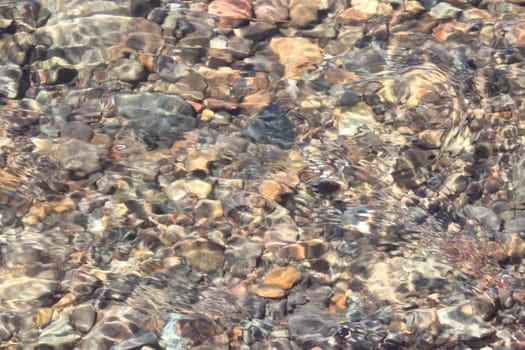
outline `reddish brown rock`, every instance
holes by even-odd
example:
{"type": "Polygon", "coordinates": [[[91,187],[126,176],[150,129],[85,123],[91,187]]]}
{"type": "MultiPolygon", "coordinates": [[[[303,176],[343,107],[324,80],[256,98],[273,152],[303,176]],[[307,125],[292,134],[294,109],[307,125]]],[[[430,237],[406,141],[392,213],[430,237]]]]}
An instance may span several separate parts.
{"type": "Polygon", "coordinates": [[[285,79],[300,79],[303,74],[314,69],[316,65],[321,63],[323,60],[323,53],[321,48],[307,39],[298,37],[291,38],[273,38],[270,43],[270,50],[279,57],[279,62],[285,67],[285,79]]]}
{"type": "Polygon", "coordinates": [[[360,10],[353,8],[349,8],[337,15],[337,21],[342,24],[358,24],[363,23],[370,19],[373,16],[360,10]]]}
{"type": "Polygon", "coordinates": [[[282,289],[287,290],[291,288],[299,281],[301,277],[301,273],[298,269],[294,267],[288,266],[289,267],[275,268],[269,271],[266,275],[262,283],[263,286],[270,286],[277,287],[282,289]]]}
{"type": "Polygon", "coordinates": [[[208,6],[208,13],[213,16],[218,16],[220,19],[217,26],[221,27],[233,28],[239,26],[248,19],[252,18],[252,2],[249,0],[215,0],[208,6]]]}

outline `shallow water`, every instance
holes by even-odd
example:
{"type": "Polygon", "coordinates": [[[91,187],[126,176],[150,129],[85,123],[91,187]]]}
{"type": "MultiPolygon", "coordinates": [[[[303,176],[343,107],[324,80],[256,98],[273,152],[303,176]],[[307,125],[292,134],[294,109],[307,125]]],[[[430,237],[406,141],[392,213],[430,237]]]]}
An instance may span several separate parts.
{"type": "Polygon", "coordinates": [[[0,349],[326,349],[519,348],[525,346],[523,200],[522,118],[524,114],[524,8],[521,1],[293,1],[272,0],[200,1],[0,1],[0,236],[0,349]]]}

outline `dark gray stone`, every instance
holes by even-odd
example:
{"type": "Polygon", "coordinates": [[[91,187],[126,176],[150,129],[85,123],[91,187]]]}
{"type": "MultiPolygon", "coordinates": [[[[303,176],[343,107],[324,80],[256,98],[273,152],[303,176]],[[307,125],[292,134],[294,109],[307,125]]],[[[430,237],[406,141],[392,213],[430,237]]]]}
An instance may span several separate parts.
{"type": "Polygon", "coordinates": [[[247,122],[243,130],[243,135],[252,139],[255,143],[266,144],[273,144],[285,149],[289,148],[293,145],[295,137],[295,131],[293,126],[286,116],[284,111],[279,107],[275,105],[270,105],[270,106],[261,111],[257,116],[247,122]]]}

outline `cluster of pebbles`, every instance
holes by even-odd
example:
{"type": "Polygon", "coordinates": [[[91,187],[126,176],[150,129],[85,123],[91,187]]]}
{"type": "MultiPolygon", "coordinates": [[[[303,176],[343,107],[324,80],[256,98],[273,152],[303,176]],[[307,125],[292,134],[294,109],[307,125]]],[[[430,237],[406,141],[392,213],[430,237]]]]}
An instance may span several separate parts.
{"type": "Polygon", "coordinates": [[[525,105],[525,0],[195,0],[121,0],[115,1],[1,0],[0,15],[0,349],[435,349],[523,349],[525,345],[525,159],[523,148],[525,105]]]}

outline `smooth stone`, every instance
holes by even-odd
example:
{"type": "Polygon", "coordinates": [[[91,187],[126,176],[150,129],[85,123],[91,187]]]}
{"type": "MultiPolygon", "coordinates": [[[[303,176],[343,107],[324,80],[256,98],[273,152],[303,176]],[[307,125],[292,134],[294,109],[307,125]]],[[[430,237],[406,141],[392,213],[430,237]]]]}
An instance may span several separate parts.
{"type": "Polygon", "coordinates": [[[83,304],[75,307],[70,316],[71,323],[75,329],[83,333],[89,332],[95,323],[96,319],[96,310],[93,305],[89,304],[83,304]]]}
{"type": "Polygon", "coordinates": [[[22,78],[22,70],[18,65],[10,63],[0,64],[0,96],[4,96],[8,98],[14,98],[18,95],[20,79],[22,78]]]}
{"type": "Polygon", "coordinates": [[[83,123],[67,123],[62,126],[60,133],[61,137],[66,138],[77,139],[84,142],[88,142],[93,136],[93,132],[92,128],[88,125],[83,123]]]}
{"type": "Polygon", "coordinates": [[[371,107],[370,107],[364,102],[359,102],[349,110],[341,111],[335,110],[334,113],[338,118],[337,125],[339,135],[346,136],[353,136],[359,133],[361,129],[366,128],[373,130],[378,128],[379,124],[374,117],[375,115],[371,107]]]}
{"type": "Polygon", "coordinates": [[[454,336],[463,341],[471,341],[485,338],[495,333],[496,329],[488,323],[484,322],[482,318],[475,314],[470,314],[470,308],[465,309],[463,304],[447,307],[438,310],[437,315],[440,325],[444,328],[445,332],[449,333],[454,336]]]}
{"type": "Polygon", "coordinates": [[[229,242],[226,248],[225,255],[225,269],[228,269],[233,276],[237,276],[241,278],[245,278],[249,274],[257,267],[257,263],[264,249],[264,243],[246,238],[238,238],[229,242]]]}
{"type": "Polygon", "coordinates": [[[193,116],[193,111],[190,105],[183,99],[179,96],[160,93],[146,92],[131,94],[123,93],[119,94],[114,97],[116,109],[116,113],[130,119],[137,120],[141,119],[170,117],[174,115],[180,114],[189,116],[193,116]]]}
{"type": "Polygon", "coordinates": [[[281,22],[287,20],[289,15],[289,10],[288,5],[286,0],[255,0],[254,4],[253,4],[255,16],[257,19],[261,19],[272,23],[281,22]]]}
{"type": "Polygon", "coordinates": [[[321,48],[309,40],[309,39],[297,37],[278,37],[280,38],[275,37],[271,39],[269,47],[271,51],[279,57],[279,62],[285,67],[285,79],[300,79],[304,73],[314,70],[323,60],[323,52],[321,48]]]}
{"type": "Polygon", "coordinates": [[[154,348],[158,348],[158,339],[155,333],[148,331],[139,331],[124,341],[118,344],[111,347],[111,350],[127,350],[144,349],[148,345],[154,346],[154,348]]]}
{"type": "Polygon", "coordinates": [[[5,280],[0,284],[0,301],[4,309],[14,311],[26,311],[38,307],[46,306],[52,304],[52,301],[49,297],[56,291],[58,284],[56,281],[38,278],[24,277],[18,277],[5,280]]]}
{"type": "Polygon", "coordinates": [[[253,16],[252,7],[252,0],[213,0],[208,7],[208,14],[212,16],[218,16],[219,18],[218,26],[221,27],[233,28],[239,26],[253,16]]]}
{"type": "Polygon", "coordinates": [[[521,259],[525,257],[525,241],[517,234],[511,234],[505,237],[504,241],[502,245],[508,257],[514,258],[521,259]]]}
{"type": "Polygon", "coordinates": [[[43,349],[47,348],[64,349],[72,348],[76,344],[80,337],[74,330],[69,323],[69,318],[66,312],[61,312],[58,318],[49,325],[43,329],[37,342],[35,349],[43,349]]]}
{"type": "Polygon", "coordinates": [[[293,287],[301,278],[301,272],[297,268],[288,266],[290,267],[274,268],[267,273],[264,278],[262,282],[262,286],[272,286],[287,290],[293,287]]]}
{"type": "Polygon", "coordinates": [[[140,63],[135,60],[129,59],[124,58],[116,62],[115,66],[112,69],[117,79],[127,82],[132,83],[136,83],[141,81],[145,81],[147,77],[147,72],[144,66],[140,63]]]}
{"type": "Polygon", "coordinates": [[[196,179],[192,180],[186,180],[182,179],[173,182],[168,185],[165,190],[166,193],[170,199],[176,201],[181,199],[189,193],[194,194],[199,199],[203,199],[207,198],[212,191],[213,188],[212,185],[204,181],[196,179]]]}
{"type": "Polygon", "coordinates": [[[467,216],[474,219],[486,227],[492,230],[496,231],[500,229],[501,222],[497,215],[490,209],[482,206],[466,205],[463,210],[467,216]]]}
{"type": "Polygon", "coordinates": [[[295,138],[295,131],[293,125],[286,116],[284,111],[279,107],[275,105],[271,105],[263,110],[252,119],[248,120],[243,130],[243,135],[252,139],[255,143],[268,144],[273,144],[285,149],[289,148],[293,145],[295,138]]]}
{"type": "Polygon", "coordinates": [[[85,176],[98,171],[101,169],[100,158],[100,148],[96,145],[91,144],[77,139],[66,139],[57,145],[52,154],[53,158],[57,160],[64,169],[72,171],[78,176],[85,176]]]}
{"type": "Polygon", "coordinates": [[[185,254],[185,256],[188,260],[191,266],[197,270],[203,273],[212,273],[216,272],[222,268],[224,264],[225,258],[223,252],[219,250],[203,249],[195,249],[185,254]]]}
{"type": "Polygon", "coordinates": [[[431,8],[429,14],[438,19],[452,19],[462,12],[462,9],[459,8],[451,5],[445,2],[440,2],[431,8]]]}
{"type": "Polygon", "coordinates": [[[318,12],[319,0],[291,0],[289,5],[290,11],[290,23],[294,26],[301,28],[305,28],[309,27],[318,22],[318,12]]]}
{"type": "Polygon", "coordinates": [[[505,223],[504,227],[506,231],[513,232],[521,232],[525,231],[525,218],[515,218],[507,221],[505,221],[505,223]]]}
{"type": "Polygon", "coordinates": [[[251,293],[255,294],[258,296],[263,298],[278,299],[285,297],[286,293],[285,290],[282,289],[278,287],[270,285],[264,285],[260,286],[254,286],[250,289],[251,293]]]}

